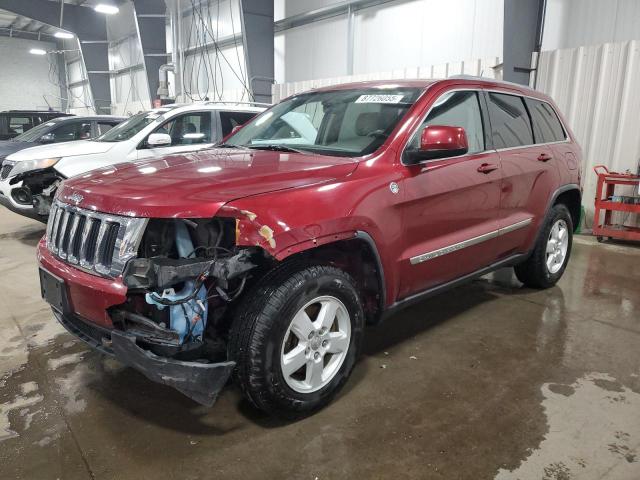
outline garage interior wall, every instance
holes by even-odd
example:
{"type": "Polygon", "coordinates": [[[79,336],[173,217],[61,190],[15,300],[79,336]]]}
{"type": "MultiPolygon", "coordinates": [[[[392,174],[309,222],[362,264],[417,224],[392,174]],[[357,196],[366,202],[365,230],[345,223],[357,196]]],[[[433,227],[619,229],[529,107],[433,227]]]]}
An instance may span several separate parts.
{"type": "MultiPolygon", "coordinates": [[[[346,14],[282,31],[276,34],[276,83],[291,82],[349,75],[351,70],[353,75],[388,71],[401,68],[438,64],[490,57],[502,57],[502,48],[504,1],[500,0],[451,0],[444,2],[437,0],[397,0],[354,11],[353,23],[353,66],[348,65],[349,36],[348,31],[348,18],[346,14]]],[[[333,0],[279,0],[276,4],[276,20],[306,12],[340,2],[333,0]]]]}
{"type": "Polygon", "coordinates": [[[212,101],[226,100],[231,101],[250,101],[250,96],[247,87],[248,81],[242,41],[242,24],[239,0],[224,0],[199,3],[194,0],[181,0],[182,16],[180,27],[180,32],[183,60],[182,84],[184,91],[183,95],[179,96],[178,101],[200,101],[206,98],[212,101]]]}
{"type": "MultiPolygon", "coordinates": [[[[595,165],[604,164],[611,170],[621,172],[630,171],[635,174],[640,168],[640,136],[638,130],[640,103],[637,87],[640,83],[640,40],[549,51],[544,51],[540,54],[536,88],[550,95],[556,102],[575,134],[584,154],[583,171],[583,202],[587,215],[587,228],[592,226],[597,177],[593,171],[595,165]]],[[[623,219],[627,225],[638,225],[638,219],[631,215],[625,215],[623,219]]],[[[630,191],[631,195],[639,193],[630,191]]]]}
{"type": "Polygon", "coordinates": [[[547,5],[542,50],[552,50],[631,40],[640,38],[640,0],[547,0],[547,5]]]}
{"type": "MultiPolygon", "coordinates": [[[[553,97],[566,117],[584,151],[583,178],[583,203],[586,213],[586,228],[592,227],[597,178],[593,170],[594,165],[603,164],[613,171],[637,173],[640,168],[640,136],[638,132],[638,115],[640,103],[637,87],[640,83],[640,3],[636,0],[549,0],[547,9],[542,51],[539,57],[538,74],[532,78],[531,85],[553,97]]],[[[640,226],[640,220],[633,215],[621,214],[623,218],[614,218],[614,222],[621,220],[628,225],[640,226]]],[[[532,67],[537,63],[534,55],[532,67]]],[[[633,195],[640,192],[626,192],[633,195]]]]}
{"type": "Polygon", "coordinates": [[[123,3],[118,14],[107,17],[107,34],[109,42],[108,55],[110,75],[110,86],[111,92],[112,114],[121,115],[129,115],[151,108],[151,98],[144,63],[144,58],[136,20],[134,8],[132,3],[123,3]]]}
{"type": "Polygon", "coordinates": [[[0,36],[0,59],[2,59],[2,68],[0,68],[0,82],[2,94],[0,98],[0,110],[19,109],[46,109],[50,106],[55,109],[61,109],[60,88],[55,82],[49,81],[50,69],[49,61],[56,61],[54,53],[44,56],[29,54],[30,49],[37,48],[47,51],[56,49],[56,43],[33,40],[0,36]]]}

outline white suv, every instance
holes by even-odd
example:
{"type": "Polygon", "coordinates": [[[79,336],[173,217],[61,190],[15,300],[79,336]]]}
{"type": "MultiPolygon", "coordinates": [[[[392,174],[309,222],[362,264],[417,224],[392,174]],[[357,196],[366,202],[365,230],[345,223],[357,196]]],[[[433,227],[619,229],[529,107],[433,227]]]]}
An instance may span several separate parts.
{"type": "Polygon", "coordinates": [[[66,178],[73,177],[104,166],[179,153],[191,152],[211,147],[229,134],[237,126],[242,125],[264,109],[268,105],[252,103],[235,103],[206,102],[186,105],[172,104],[137,114],[95,139],[39,146],[28,148],[7,156],[0,168],[0,203],[14,212],[46,222],[53,196],[60,182],[66,178]]]}

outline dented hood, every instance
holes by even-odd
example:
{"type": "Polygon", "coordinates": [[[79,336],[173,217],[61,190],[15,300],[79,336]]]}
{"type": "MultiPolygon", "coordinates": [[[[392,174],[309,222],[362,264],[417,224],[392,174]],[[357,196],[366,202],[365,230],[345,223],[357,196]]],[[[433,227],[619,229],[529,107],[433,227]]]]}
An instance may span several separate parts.
{"type": "Polygon", "coordinates": [[[357,167],[357,161],[351,158],[255,150],[213,149],[195,153],[170,156],[157,159],[102,168],[64,182],[57,197],[63,202],[101,212],[140,217],[171,218],[201,218],[214,216],[221,206],[230,201],[254,195],[330,181],[348,175],[357,167]]]}

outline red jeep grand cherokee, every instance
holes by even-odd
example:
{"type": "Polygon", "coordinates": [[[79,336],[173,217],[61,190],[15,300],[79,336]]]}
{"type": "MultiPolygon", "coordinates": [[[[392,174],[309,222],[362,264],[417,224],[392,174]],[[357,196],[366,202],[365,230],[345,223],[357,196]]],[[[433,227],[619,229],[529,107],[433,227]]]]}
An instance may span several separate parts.
{"type": "Polygon", "coordinates": [[[200,403],[211,405],[231,374],[254,405],[277,416],[301,416],[327,404],[351,374],[362,342],[365,323],[377,323],[397,309],[501,267],[514,266],[518,278],[527,286],[544,289],[557,283],[567,264],[580,208],[580,148],[550,99],[538,92],[512,84],[466,77],[454,79],[356,83],[296,94],[258,116],[214,149],[99,170],[63,183],[38,250],[43,297],[52,305],[56,317],[68,330],[96,348],[143,372],[151,379],[174,387],[200,403]]]}

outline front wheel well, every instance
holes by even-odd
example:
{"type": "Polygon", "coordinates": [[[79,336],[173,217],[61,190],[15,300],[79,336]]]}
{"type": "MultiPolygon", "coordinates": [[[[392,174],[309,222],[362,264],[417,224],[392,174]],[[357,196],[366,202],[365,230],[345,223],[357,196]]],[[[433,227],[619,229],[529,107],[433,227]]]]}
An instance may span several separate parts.
{"type": "Polygon", "coordinates": [[[288,258],[283,261],[304,260],[316,263],[332,265],[348,273],[356,282],[362,302],[367,324],[375,324],[379,322],[384,306],[384,280],[382,268],[377,251],[370,237],[365,234],[358,234],[353,238],[334,242],[301,252],[288,258]]]}
{"type": "Polygon", "coordinates": [[[578,228],[580,220],[581,204],[581,195],[579,189],[571,189],[559,194],[552,205],[562,204],[566,206],[570,213],[573,224],[574,230],[578,228]]]}

